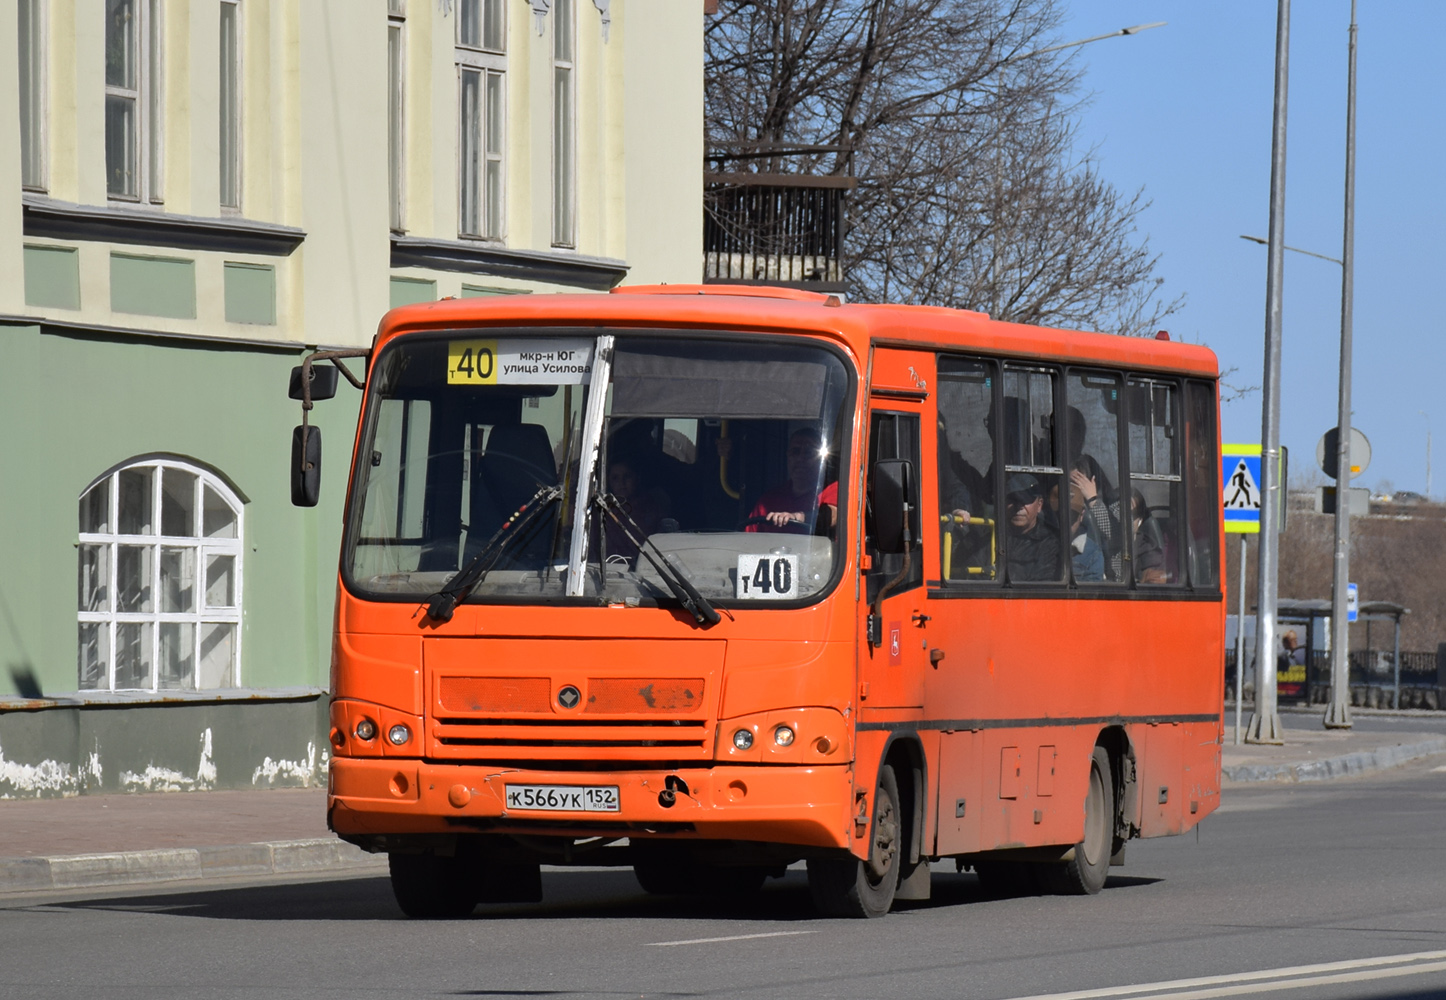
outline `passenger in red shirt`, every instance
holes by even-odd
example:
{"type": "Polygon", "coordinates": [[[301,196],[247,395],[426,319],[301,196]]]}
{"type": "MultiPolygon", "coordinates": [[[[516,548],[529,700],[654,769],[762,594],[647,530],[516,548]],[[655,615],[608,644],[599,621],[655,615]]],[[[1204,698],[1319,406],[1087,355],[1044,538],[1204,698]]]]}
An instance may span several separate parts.
{"type": "Polygon", "coordinates": [[[765,523],[750,524],[745,530],[803,534],[810,533],[813,512],[817,509],[818,525],[824,531],[831,530],[837,521],[838,485],[836,481],[820,489],[819,484],[824,472],[825,454],[820,433],[810,426],[798,429],[790,437],[787,455],[788,481],[764,493],[750,513],[750,519],[765,519],[765,523]]]}

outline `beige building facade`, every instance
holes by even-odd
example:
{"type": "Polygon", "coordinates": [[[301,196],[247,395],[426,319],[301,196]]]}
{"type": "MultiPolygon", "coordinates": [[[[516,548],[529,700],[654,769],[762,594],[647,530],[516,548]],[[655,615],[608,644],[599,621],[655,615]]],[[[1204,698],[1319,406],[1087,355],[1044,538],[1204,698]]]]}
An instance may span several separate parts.
{"type": "Polygon", "coordinates": [[[314,411],[331,456],[318,509],[290,506],[286,466],[296,409],[284,390],[290,370],[310,348],[366,346],[389,307],[450,296],[602,292],[621,283],[696,282],[702,245],[702,0],[3,0],[0,19],[0,410],[9,433],[0,437],[0,564],[0,797],[159,787],[245,786],[320,781],[327,761],[322,731],[347,445],[356,425],[355,392],[314,411]]]}

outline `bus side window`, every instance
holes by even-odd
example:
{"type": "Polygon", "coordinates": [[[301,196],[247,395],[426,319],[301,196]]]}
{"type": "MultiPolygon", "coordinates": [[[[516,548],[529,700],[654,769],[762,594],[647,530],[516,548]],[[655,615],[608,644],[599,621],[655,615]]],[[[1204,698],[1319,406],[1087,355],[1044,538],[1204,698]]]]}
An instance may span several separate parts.
{"type": "Polygon", "coordinates": [[[1220,587],[1218,547],[1219,543],[1220,491],[1218,477],[1221,467],[1216,439],[1217,424],[1216,389],[1212,383],[1194,381],[1187,383],[1187,409],[1186,413],[1190,539],[1189,561],[1191,584],[1198,589],[1216,590],[1220,587]]]}
{"type": "Polygon", "coordinates": [[[1010,366],[1003,373],[1004,434],[1005,560],[1009,582],[1058,582],[1062,581],[1063,526],[1059,513],[1064,478],[1055,417],[1055,376],[1052,369],[1010,366]]]}
{"type": "Polygon", "coordinates": [[[1120,582],[1123,578],[1124,533],[1119,436],[1122,382],[1116,373],[1071,370],[1066,380],[1067,485],[1069,496],[1069,540],[1072,574],[1076,583],[1120,582]]]}
{"type": "MultiPolygon", "coordinates": [[[[879,460],[902,459],[912,462],[916,477],[920,471],[920,432],[918,415],[900,413],[875,412],[871,416],[869,456],[869,469],[879,460]]],[[[866,547],[870,554],[872,565],[867,577],[867,600],[872,604],[880,588],[894,580],[905,567],[906,554],[900,553],[879,553],[874,542],[872,515],[870,510],[866,520],[866,547]]],[[[889,594],[898,594],[923,584],[921,531],[916,511],[912,526],[913,543],[907,557],[907,576],[889,588],[889,594]]]]}
{"type": "Polygon", "coordinates": [[[999,522],[996,505],[994,394],[998,383],[997,366],[993,363],[942,356],[938,359],[937,388],[939,509],[941,522],[941,575],[944,582],[995,581],[999,578],[999,522]]]}
{"type": "Polygon", "coordinates": [[[1128,381],[1130,496],[1130,527],[1133,577],[1140,586],[1171,585],[1182,583],[1181,550],[1183,501],[1182,478],[1180,474],[1178,388],[1174,382],[1136,376],[1128,381]]]}

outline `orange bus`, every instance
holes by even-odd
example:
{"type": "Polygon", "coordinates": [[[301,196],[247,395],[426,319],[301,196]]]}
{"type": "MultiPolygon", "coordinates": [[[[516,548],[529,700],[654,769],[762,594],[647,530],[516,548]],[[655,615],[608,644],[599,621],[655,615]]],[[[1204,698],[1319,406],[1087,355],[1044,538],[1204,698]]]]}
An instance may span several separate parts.
{"type": "MultiPolygon", "coordinates": [[[[1210,350],[1168,341],[1042,329],[941,308],[851,304],[817,293],[747,287],[624,287],[609,295],[505,297],[413,305],[386,315],[366,359],[365,392],[348,489],[333,652],[328,823],[342,839],[388,856],[396,900],[411,917],[461,916],[481,902],[541,899],[540,864],[631,865],[643,889],[659,893],[751,891],[803,860],[815,906],[825,914],[871,917],[930,894],[930,866],[949,861],[991,885],[1094,894],[1130,839],[1185,832],[1218,805],[1224,692],[1217,364],[1210,350]]],[[[315,503],[320,435],[302,426],[294,446],[293,498],[315,503]]],[[[312,356],[292,379],[306,406],[335,390],[334,354],[312,356]]]]}

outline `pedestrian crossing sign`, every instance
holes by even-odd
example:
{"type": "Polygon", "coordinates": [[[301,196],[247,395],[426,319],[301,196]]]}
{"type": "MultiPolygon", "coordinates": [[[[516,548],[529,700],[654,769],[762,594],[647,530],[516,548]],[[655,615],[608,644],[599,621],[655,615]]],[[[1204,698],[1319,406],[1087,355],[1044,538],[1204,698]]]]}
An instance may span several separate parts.
{"type": "Polygon", "coordinates": [[[1233,533],[1259,533],[1262,501],[1261,451],[1260,445],[1225,445],[1222,449],[1222,509],[1226,532],[1233,533]]]}

